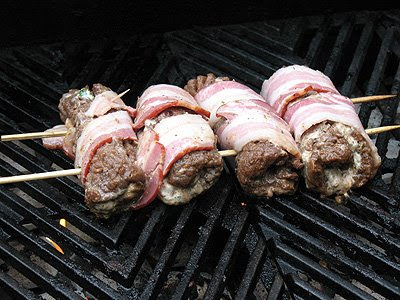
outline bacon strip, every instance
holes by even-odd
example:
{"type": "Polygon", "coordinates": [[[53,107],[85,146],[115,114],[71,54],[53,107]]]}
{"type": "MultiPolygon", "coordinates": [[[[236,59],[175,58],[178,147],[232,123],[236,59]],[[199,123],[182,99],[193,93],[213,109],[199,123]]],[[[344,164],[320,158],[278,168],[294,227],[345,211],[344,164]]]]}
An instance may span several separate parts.
{"type": "MultiPolygon", "coordinates": [[[[43,145],[46,149],[55,150],[63,150],[66,156],[67,155],[70,159],[74,159],[74,156],[73,151],[71,147],[65,143],[65,139],[64,135],[59,137],[43,138],[42,141],[43,145]]],[[[65,131],[68,129],[66,125],[57,125],[45,131],[46,132],[50,132],[65,131]]]]}
{"type": "Polygon", "coordinates": [[[234,149],[239,153],[248,142],[266,140],[284,149],[295,157],[300,158],[300,154],[296,144],[293,139],[288,126],[281,118],[274,113],[271,107],[261,100],[248,100],[246,101],[240,101],[230,102],[220,107],[216,113],[216,117],[223,117],[227,120],[224,125],[219,127],[216,132],[219,138],[219,143],[223,149],[234,149]]]}
{"type": "MultiPolygon", "coordinates": [[[[43,146],[47,149],[55,150],[59,150],[63,149],[64,139],[63,135],[59,137],[43,138],[42,140],[43,146]]],[[[57,125],[52,128],[46,130],[45,132],[49,132],[66,131],[67,129],[68,128],[64,125],[57,125]]]]}
{"type": "Polygon", "coordinates": [[[164,176],[168,173],[174,163],[188,153],[193,151],[204,150],[211,150],[215,148],[215,137],[213,132],[206,120],[201,115],[187,114],[182,114],[163,119],[155,125],[154,130],[160,137],[160,142],[165,148],[165,160],[163,168],[163,172],[164,176]]]}
{"type": "Polygon", "coordinates": [[[184,90],[175,86],[164,84],[160,84],[148,87],[139,99],[138,98],[137,107],[138,114],[135,120],[134,128],[137,130],[144,126],[145,121],[153,118],[168,108],[173,107],[181,107],[186,108],[204,116],[209,118],[209,112],[199,106],[192,96],[184,90]]]}
{"type": "Polygon", "coordinates": [[[379,165],[381,160],[375,145],[366,133],[355,110],[355,106],[350,99],[344,96],[332,93],[322,93],[311,95],[289,106],[284,118],[288,123],[294,134],[295,140],[299,142],[303,133],[314,125],[318,124],[324,121],[331,121],[341,123],[355,128],[364,138],[373,152],[373,157],[376,165],[379,165]]]}
{"type": "Polygon", "coordinates": [[[106,91],[102,93],[97,95],[96,95],[89,108],[85,113],[87,117],[96,117],[104,115],[113,109],[116,110],[125,110],[129,113],[131,117],[136,117],[136,110],[132,107],[126,105],[121,98],[117,97],[119,95],[112,91],[106,91]]]}
{"type": "Polygon", "coordinates": [[[81,178],[83,185],[85,182],[86,176],[89,170],[90,163],[98,148],[106,143],[111,142],[113,138],[137,140],[136,135],[132,128],[132,119],[126,111],[118,111],[107,114],[94,119],[85,127],[77,141],[75,156],[75,167],[82,169],[81,174],[81,178]]]}
{"type": "Polygon", "coordinates": [[[321,92],[329,92],[339,94],[338,90],[335,87],[329,77],[328,77],[319,71],[311,69],[305,66],[295,65],[282,68],[277,71],[267,80],[265,80],[262,86],[261,93],[263,97],[274,109],[282,118],[286,111],[288,104],[296,99],[305,95],[310,91],[321,92]]]}
{"type": "Polygon", "coordinates": [[[138,145],[137,156],[137,162],[144,172],[147,178],[146,189],[141,197],[131,208],[135,210],[139,209],[148,205],[157,197],[159,191],[164,177],[162,172],[165,155],[165,148],[159,141],[159,136],[155,131],[148,127],[146,127],[140,136],[138,145]]]}
{"type": "Polygon", "coordinates": [[[209,111],[210,111],[210,118],[209,123],[212,128],[218,121],[218,117],[216,115],[217,110],[223,105],[229,102],[243,100],[263,100],[263,98],[258,94],[251,89],[244,85],[234,81],[220,81],[222,82],[217,82],[199,91],[195,96],[196,101],[200,104],[201,107],[209,111]]]}

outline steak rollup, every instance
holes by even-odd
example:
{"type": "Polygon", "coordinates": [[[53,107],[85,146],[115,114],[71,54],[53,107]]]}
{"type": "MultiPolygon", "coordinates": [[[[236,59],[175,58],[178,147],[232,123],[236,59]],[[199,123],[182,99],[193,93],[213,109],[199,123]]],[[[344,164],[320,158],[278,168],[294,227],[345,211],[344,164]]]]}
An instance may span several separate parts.
{"type": "MultiPolygon", "coordinates": [[[[204,77],[198,77],[189,81],[185,88],[194,94],[197,101],[203,108],[210,111],[210,124],[217,135],[222,149],[233,149],[237,151],[236,162],[236,171],[237,177],[243,189],[250,193],[260,196],[271,197],[276,194],[291,194],[296,191],[298,182],[298,170],[302,168],[299,151],[290,133],[288,125],[278,116],[274,113],[271,107],[264,102],[261,96],[249,88],[239,83],[216,78],[214,82],[204,86],[195,82],[204,77]]],[[[207,78],[213,76],[209,74],[207,78]]]]}
{"type": "Polygon", "coordinates": [[[267,80],[263,84],[261,93],[265,99],[288,123],[298,145],[305,165],[304,176],[307,187],[320,193],[325,196],[336,195],[340,196],[346,194],[348,190],[362,186],[375,175],[380,165],[381,161],[374,144],[366,133],[356,113],[354,105],[350,99],[341,95],[336,89],[330,79],[322,73],[303,66],[294,65],[280,69],[267,80]]]}
{"type": "Polygon", "coordinates": [[[131,116],[135,114],[135,110],[124,104],[117,94],[100,84],[95,84],[91,91],[87,86],[80,90],[71,90],[62,96],[59,106],[61,119],[65,121],[67,133],[63,141],[62,147],[69,156],[75,160],[75,167],[81,168],[81,180],[85,190],[85,201],[89,209],[98,216],[106,218],[115,213],[126,210],[131,207],[141,207],[150,202],[153,198],[144,195],[146,184],[149,180],[144,172],[137,162],[137,148],[138,140],[134,131],[131,116]]]}
{"type": "Polygon", "coordinates": [[[222,159],[216,148],[216,137],[204,118],[210,113],[200,107],[189,93],[178,87],[164,84],[148,87],[139,99],[137,106],[138,113],[135,122],[135,128],[144,129],[144,133],[139,133],[139,137],[147,131],[152,130],[158,135],[159,141],[165,148],[165,158],[162,170],[163,178],[158,197],[165,203],[175,205],[189,202],[193,198],[211,187],[218,180],[223,168],[222,159]]]}

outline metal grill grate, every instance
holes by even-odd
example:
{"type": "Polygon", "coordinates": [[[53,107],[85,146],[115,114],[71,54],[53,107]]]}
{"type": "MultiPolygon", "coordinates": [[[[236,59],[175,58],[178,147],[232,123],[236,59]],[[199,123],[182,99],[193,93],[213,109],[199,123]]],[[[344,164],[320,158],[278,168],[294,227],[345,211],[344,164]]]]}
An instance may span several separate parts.
{"type": "MultiPolygon", "coordinates": [[[[398,298],[400,294],[399,236],[400,230],[399,192],[400,187],[399,134],[388,133],[377,136],[376,143],[383,160],[383,165],[375,179],[365,188],[355,191],[344,205],[338,206],[329,199],[321,199],[302,188],[296,196],[270,200],[250,198],[237,189],[229,173],[230,165],[215,187],[188,205],[178,208],[166,206],[158,202],[139,212],[129,212],[108,221],[97,221],[83,205],[83,190],[75,179],[65,178],[0,186],[0,293],[7,297],[35,299],[40,297],[74,299],[90,298],[109,299],[179,299],[183,298],[230,299],[342,299],[398,298]],[[57,243],[65,254],[60,253],[50,244],[48,238],[57,243]],[[66,229],[58,223],[61,217],[69,221],[66,229]]],[[[281,66],[297,63],[320,69],[327,73],[345,95],[356,96],[399,92],[400,74],[399,62],[400,22],[395,13],[384,12],[372,14],[362,12],[320,17],[307,17],[211,28],[201,28],[158,35],[134,36],[124,40],[106,39],[25,47],[16,47],[0,50],[0,134],[43,130],[59,123],[57,107],[59,96],[68,89],[102,81],[119,93],[130,87],[131,92],[124,97],[128,104],[134,105],[136,97],[150,84],[165,82],[182,86],[192,76],[210,72],[231,76],[258,91],[263,80],[281,66]]],[[[39,172],[58,168],[67,169],[74,165],[60,153],[48,151],[37,140],[0,144],[0,176],[39,172]]],[[[398,98],[392,101],[360,105],[359,114],[364,125],[379,126],[394,124],[399,102],[398,98]]]]}

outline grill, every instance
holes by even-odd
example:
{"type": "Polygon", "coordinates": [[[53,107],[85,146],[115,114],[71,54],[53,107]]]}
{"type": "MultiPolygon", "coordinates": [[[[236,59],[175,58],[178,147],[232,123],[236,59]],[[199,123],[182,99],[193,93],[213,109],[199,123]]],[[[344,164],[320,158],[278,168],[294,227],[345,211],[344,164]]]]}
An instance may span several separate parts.
{"type": "MultiPolygon", "coordinates": [[[[3,299],[59,299],[182,299],[394,299],[400,297],[400,179],[399,132],[390,132],[374,137],[383,163],[377,175],[365,188],[353,191],[342,206],[329,199],[321,199],[301,186],[297,195],[268,200],[255,198],[243,193],[232,175],[232,163],[228,159],[226,171],[215,186],[190,204],[180,207],[168,207],[157,201],[139,212],[130,212],[106,221],[96,220],[83,204],[83,190],[74,178],[62,178],[0,186],[0,293],[3,299]],[[67,228],[60,224],[61,218],[67,220],[67,228]]],[[[283,65],[305,64],[325,72],[344,95],[353,97],[376,94],[398,94],[400,87],[400,24],[399,11],[336,13],[329,16],[308,16],[279,20],[169,32],[165,34],[139,34],[121,38],[110,38],[29,46],[17,46],[0,49],[0,134],[40,131],[59,123],[57,107],[59,96],[68,89],[102,81],[119,93],[130,87],[131,92],[124,97],[127,104],[134,105],[136,97],[149,85],[162,82],[181,85],[194,76],[210,72],[231,77],[259,91],[262,81],[283,65]]],[[[31,140],[0,144],[0,176],[5,176],[72,168],[73,164],[62,153],[45,150],[39,141],[31,140]]],[[[389,125],[399,121],[399,98],[393,100],[359,105],[358,112],[364,126],[373,127],[389,125]]]]}

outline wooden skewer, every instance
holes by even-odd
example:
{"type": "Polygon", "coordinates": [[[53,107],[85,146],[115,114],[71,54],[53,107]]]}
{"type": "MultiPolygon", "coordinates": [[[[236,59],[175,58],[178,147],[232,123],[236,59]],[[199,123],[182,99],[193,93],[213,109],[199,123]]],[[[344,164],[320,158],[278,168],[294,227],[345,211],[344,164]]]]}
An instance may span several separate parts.
{"type": "Polygon", "coordinates": [[[354,98],[351,99],[353,103],[360,103],[376,101],[392,98],[396,97],[398,95],[372,95],[374,96],[369,96],[354,98]]]}
{"type": "Polygon", "coordinates": [[[0,141],[2,142],[20,140],[47,138],[65,136],[67,133],[66,129],[62,131],[58,131],[38,132],[19,134],[13,134],[0,136],[0,141]]]}
{"type": "Polygon", "coordinates": [[[72,169],[57,171],[52,171],[41,173],[29,174],[25,175],[21,175],[6,177],[0,177],[0,184],[4,184],[20,182],[27,181],[40,180],[53,178],[67,176],[72,176],[79,175],[81,170],[82,169],[78,168],[76,169],[72,169]]]}
{"type": "Polygon", "coordinates": [[[380,127],[368,129],[365,130],[368,135],[372,135],[382,133],[388,131],[399,129],[400,129],[400,125],[391,125],[387,126],[380,127]]]}
{"type": "MultiPolygon", "coordinates": [[[[0,136],[0,142],[31,139],[45,138],[49,138],[54,137],[63,136],[67,134],[67,131],[57,131],[49,132],[51,131],[43,132],[28,133],[20,134],[16,134],[6,135],[0,136]]],[[[376,95],[374,96],[368,96],[364,97],[352,98],[353,103],[359,103],[375,101],[396,97],[398,95],[376,95]]],[[[111,101],[121,97],[129,91],[129,89],[113,98],[111,101]]]]}
{"type": "MultiPolygon", "coordinates": [[[[80,175],[81,171],[80,167],[75,169],[72,169],[56,171],[52,171],[40,173],[21,175],[5,177],[0,177],[0,184],[5,184],[21,182],[26,181],[40,180],[68,176],[73,176],[80,175]]],[[[223,156],[221,157],[230,156],[234,156],[238,153],[234,150],[223,150],[218,152],[223,156]]]]}
{"type": "MultiPolygon", "coordinates": [[[[81,171],[80,167],[75,169],[64,170],[58,171],[52,171],[41,173],[22,175],[13,176],[5,177],[0,177],[0,184],[4,184],[15,183],[25,181],[39,180],[67,176],[71,176],[80,175],[81,171]]],[[[371,135],[393,130],[400,129],[400,125],[393,125],[391,126],[386,126],[375,128],[370,129],[366,129],[366,134],[371,135]]],[[[233,156],[237,155],[237,152],[234,150],[223,150],[219,152],[222,157],[233,156]]]]}
{"type": "MultiPolygon", "coordinates": [[[[23,140],[32,139],[47,138],[64,136],[67,134],[67,130],[61,130],[59,131],[52,131],[36,132],[30,133],[16,134],[4,135],[0,136],[0,142],[23,140]]],[[[112,99],[111,98],[111,102],[118,98],[120,98],[127,93],[131,89],[128,89],[123,92],[119,94],[112,99]]]]}

